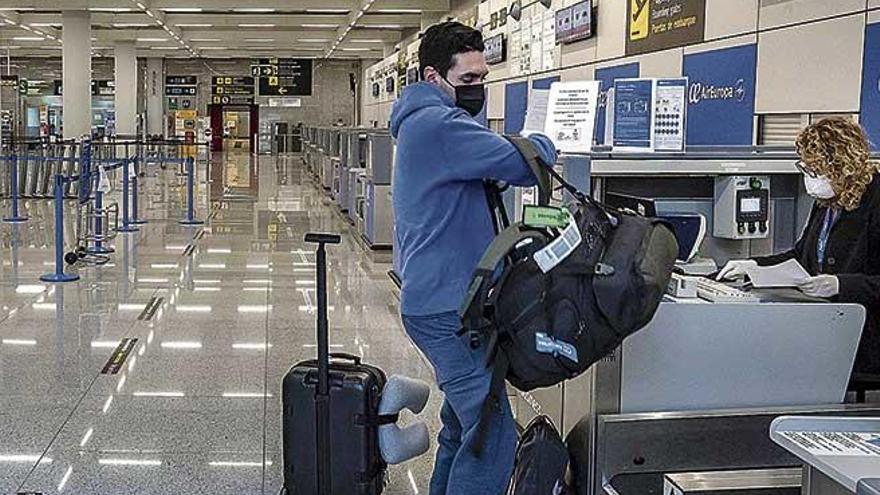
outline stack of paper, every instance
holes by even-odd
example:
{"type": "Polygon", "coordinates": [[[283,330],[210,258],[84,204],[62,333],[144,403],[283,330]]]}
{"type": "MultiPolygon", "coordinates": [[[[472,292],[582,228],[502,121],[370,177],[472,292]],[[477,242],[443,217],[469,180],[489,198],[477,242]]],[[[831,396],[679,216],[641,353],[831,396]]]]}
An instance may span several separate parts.
{"type": "Polygon", "coordinates": [[[800,286],[810,278],[810,274],[803,268],[797,260],[792,259],[777,265],[766,267],[750,267],[746,271],[754,288],[771,288],[794,287],[800,286]]]}

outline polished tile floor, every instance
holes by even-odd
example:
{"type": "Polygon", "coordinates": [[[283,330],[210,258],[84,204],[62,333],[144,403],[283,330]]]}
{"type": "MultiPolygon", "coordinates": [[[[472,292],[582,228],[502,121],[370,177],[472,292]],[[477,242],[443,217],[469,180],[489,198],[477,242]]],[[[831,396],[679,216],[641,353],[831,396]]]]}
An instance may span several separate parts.
{"type": "MultiPolygon", "coordinates": [[[[344,232],[343,244],[330,248],[329,294],[332,350],[359,354],[387,371],[432,381],[431,370],[403,332],[387,263],[379,262],[356,242],[348,225],[307,178],[298,157],[254,157],[229,155],[216,158],[198,173],[196,217],[209,219],[206,225],[188,229],[179,225],[185,203],[184,180],[171,170],[150,169],[141,185],[140,214],[150,221],[136,233],[118,235],[107,265],[75,268],[82,280],[62,285],[42,284],[38,276],[52,269],[54,235],[52,206],[48,201],[26,201],[23,206],[31,221],[18,225],[0,225],[0,495],[22,492],[88,494],[278,494],[282,481],[280,381],[292,364],[314,355],[314,253],[301,239],[310,230],[344,232]],[[101,373],[120,341],[127,338],[138,340],[118,374],[101,373]]],[[[430,455],[390,469],[388,494],[426,493],[432,460],[430,455]]],[[[435,389],[425,414],[435,435],[440,396],[435,389]]],[[[73,244],[74,204],[68,204],[65,239],[73,244]]]]}

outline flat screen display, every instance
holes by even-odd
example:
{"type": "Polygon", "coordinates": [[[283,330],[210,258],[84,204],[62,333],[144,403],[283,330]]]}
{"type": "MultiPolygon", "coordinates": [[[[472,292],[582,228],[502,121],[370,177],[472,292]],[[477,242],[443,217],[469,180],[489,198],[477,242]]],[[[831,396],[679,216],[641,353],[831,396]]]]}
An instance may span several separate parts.
{"type": "Polygon", "coordinates": [[[742,213],[757,213],[761,211],[761,198],[745,198],[741,200],[741,205],[740,209],[742,213]]]}
{"type": "Polygon", "coordinates": [[[585,0],[557,12],[556,17],[556,42],[564,44],[571,43],[592,37],[592,4],[591,0],[585,0]]]}
{"type": "Polygon", "coordinates": [[[502,33],[485,40],[485,47],[484,56],[485,54],[487,64],[496,64],[504,62],[506,54],[504,36],[502,33]]]}

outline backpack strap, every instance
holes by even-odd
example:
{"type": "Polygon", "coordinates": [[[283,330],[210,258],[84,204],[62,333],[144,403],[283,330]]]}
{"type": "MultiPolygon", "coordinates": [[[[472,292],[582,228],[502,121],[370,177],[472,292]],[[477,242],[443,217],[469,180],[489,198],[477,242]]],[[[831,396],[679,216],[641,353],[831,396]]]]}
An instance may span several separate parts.
{"type": "Polygon", "coordinates": [[[505,207],[502,195],[502,190],[497,182],[490,180],[485,180],[483,183],[484,190],[493,226],[494,232],[497,234],[510,226],[510,220],[505,207]]]}
{"type": "Polygon", "coordinates": [[[479,420],[477,426],[476,434],[470,447],[475,456],[479,458],[482,454],[485,441],[491,422],[492,415],[497,414],[502,399],[506,394],[505,382],[509,366],[508,356],[503,352],[498,352],[495,356],[493,361],[491,382],[489,392],[485,398],[481,407],[479,420]]]}
{"type": "Polygon", "coordinates": [[[536,241],[546,241],[546,235],[534,230],[525,230],[519,225],[514,225],[502,231],[488,247],[480,261],[474,273],[463,303],[459,311],[459,315],[462,320],[463,326],[462,332],[485,329],[488,325],[484,317],[484,309],[496,269],[517,245],[528,239],[536,241]]]}
{"type": "Polygon", "coordinates": [[[548,171],[550,167],[544,162],[535,145],[530,139],[523,137],[510,135],[505,137],[519,152],[537,180],[538,194],[538,206],[549,206],[552,193],[552,185],[550,175],[548,171]]]}

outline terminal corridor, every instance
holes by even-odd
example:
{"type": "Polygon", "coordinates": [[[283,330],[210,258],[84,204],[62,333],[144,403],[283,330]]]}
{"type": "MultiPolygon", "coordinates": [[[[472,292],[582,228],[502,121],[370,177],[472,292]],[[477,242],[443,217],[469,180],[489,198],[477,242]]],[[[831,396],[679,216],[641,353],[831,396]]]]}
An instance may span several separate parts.
{"type": "MultiPolygon", "coordinates": [[[[331,351],[357,354],[391,374],[399,373],[433,383],[430,368],[402,331],[388,260],[362,249],[342,219],[307,178],[298,156],[256,158],[248,154],[217,155],[208,170],[197,170],[197,218],[208,220],[204,226],[189,228],[179,225],[185,199],[184,181],[175,168],[150,167],[141,183],[141,215],[150,221],[137,232],[117,235],[108,264],[78,269],[81,280],[66,284],[42,284],[38,277],[52,270],[54,237],[51,201],[28,201],[22,206],[31,220],[20,225],[0,224],[2,239],[2,278],[0,282],[0,493],[182,494],[278,494],[282,483],[280,381],[292,364],[315,356],[315,263],[313,246],[301,242],[306,231],[342,232],[344,243],[329,250],[331,351]],[[129,353],[119,367],[112,362],[118,347],[129,353]]],[[[388,494],[426,493],[432,459],[428,456],[390,469],[388,494]]],[[[440,396],[435,389],[425,414],[435,435],[440,396]]]]}

